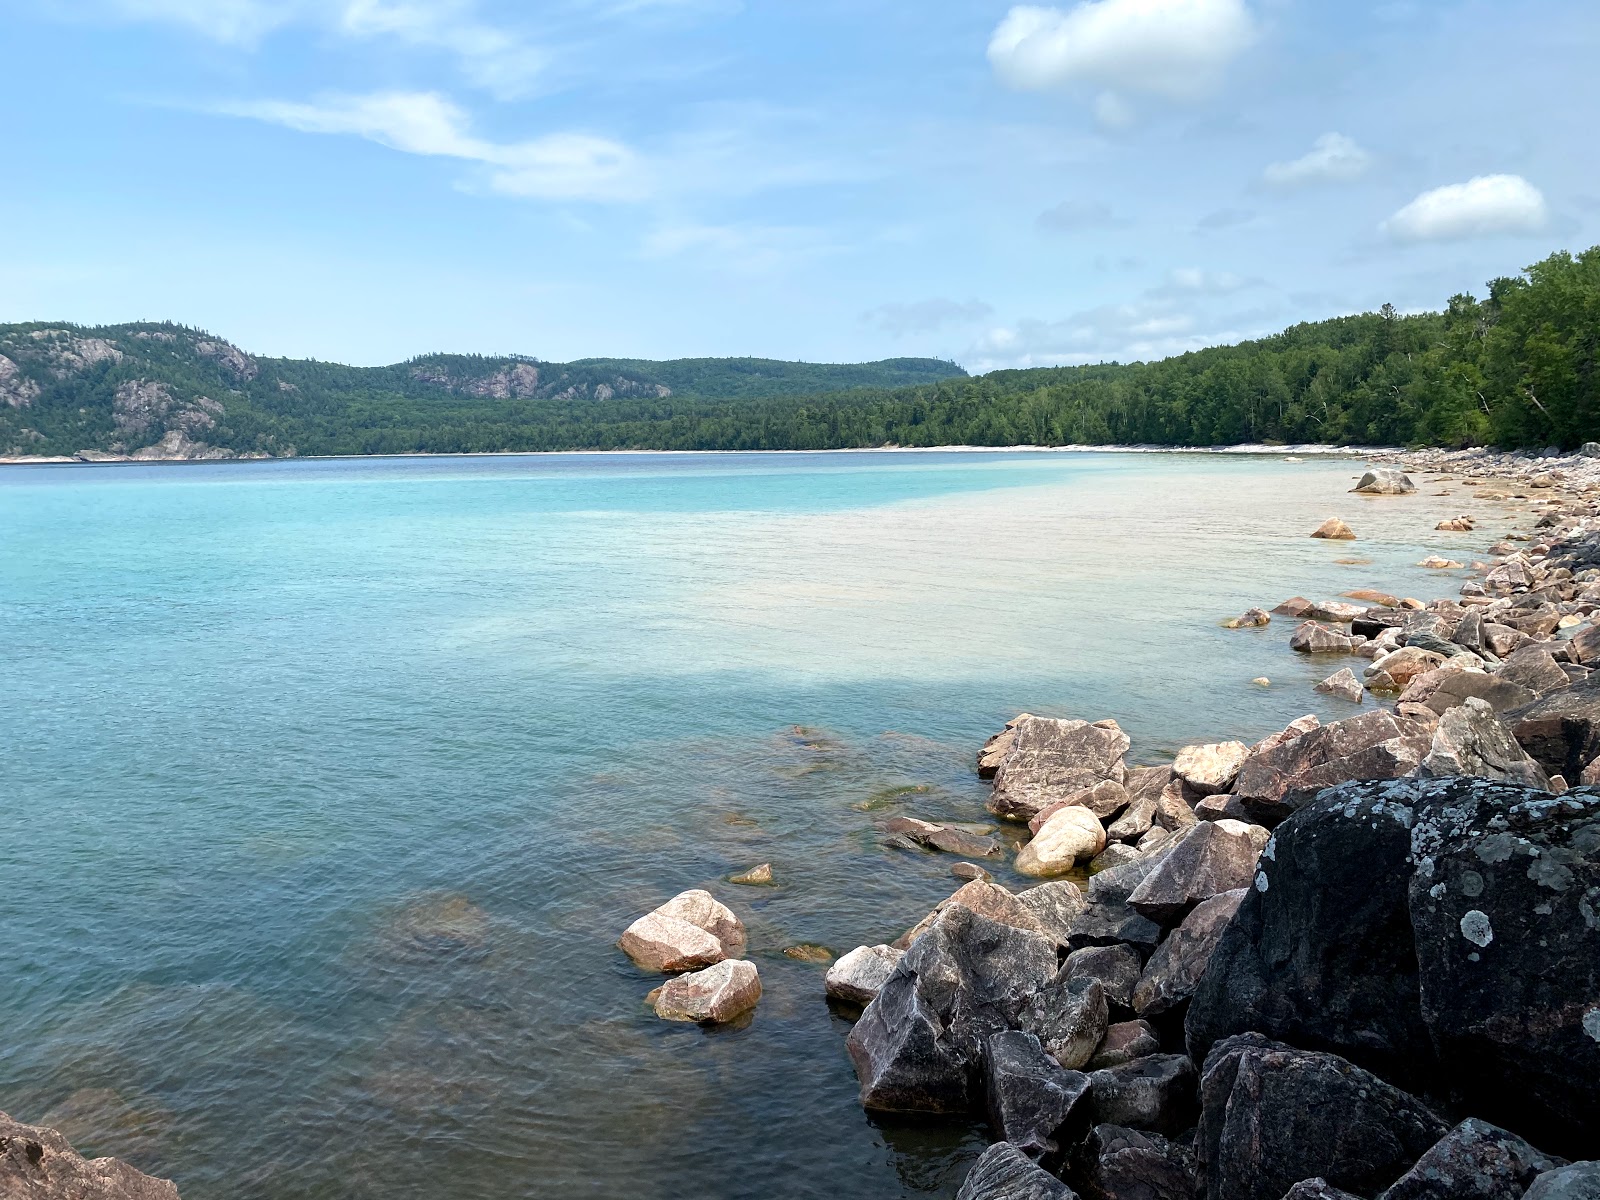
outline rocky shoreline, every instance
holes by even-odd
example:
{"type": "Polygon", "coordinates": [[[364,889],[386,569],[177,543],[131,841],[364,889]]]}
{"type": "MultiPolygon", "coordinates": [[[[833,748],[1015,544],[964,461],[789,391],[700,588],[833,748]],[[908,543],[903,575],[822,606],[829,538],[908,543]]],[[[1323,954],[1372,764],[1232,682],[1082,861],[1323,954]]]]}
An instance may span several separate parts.
{"type": "MultiPolygon", "coordinates": [[[[978,753],[977,772],[992,781],[988,812],[1030,831],[1011,866],[1041,883],[1012,892],[979,865],[1004,853],[1000,842],[971,828],[896,817],[881,828],[893,843],[972,857],[953,869],[966,883],[893,945],[860,946],[831,965],[824,987],[834,1001],[860,1009],[846,1043],[869,1112],[986,1118],[994,1141],[964,1181],[959,1200],[1252,1200],[1600,1197],[1600,770],[1600,660],[1600,458],[1432,452],[1389,456],[1355,490],[1403,497],[1417,492],[1408,471],[1525,509],[1528,525],[1494,546],[1456,597],[1424,601],[1369,592],[1335,601],[1289,600],[1223,623],[1239,629],[1291,618],[1290,651],[1345,664],[1317,688],[1372,708],[1335,722],[1305,716],[1254,745],[1226,741],[1186,747],[1169,764],[1130,765],[1131,742],[1114,721],[1017,716],[978,753]]],[[[1359,540],[1360,533],[1335,518],[1311,536],[1359,540]]],[[[1466,514],[1439,527],[1467,533],[1475,520],[1466,514]]],[[[707,934],[703,923],[679,932],[687,944],[707,934]]]]}

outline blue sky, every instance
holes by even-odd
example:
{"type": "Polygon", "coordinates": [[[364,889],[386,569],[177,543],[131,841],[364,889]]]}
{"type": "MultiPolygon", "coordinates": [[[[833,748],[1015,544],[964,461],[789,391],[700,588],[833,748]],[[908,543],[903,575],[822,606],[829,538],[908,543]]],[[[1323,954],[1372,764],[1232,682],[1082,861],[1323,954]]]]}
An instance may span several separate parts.
{"type": "Polygon", "coordinates": [[[1424,309],[1555,251],[1600,242],[1594,115],[1600,111],[1600,6],[1589,0],[1340,0],[1112,0],[1032,6],[943,0],[65,0],[0,1],[0,104],[6,117],[0,204],[0,320],[174,320],[204,327],[256,352],[380,364],[435,350],[524,353],[544,357],[754,355],[833,362],[932,353],[975,369],[1154,357],[1384,303],[1424,309]]]}

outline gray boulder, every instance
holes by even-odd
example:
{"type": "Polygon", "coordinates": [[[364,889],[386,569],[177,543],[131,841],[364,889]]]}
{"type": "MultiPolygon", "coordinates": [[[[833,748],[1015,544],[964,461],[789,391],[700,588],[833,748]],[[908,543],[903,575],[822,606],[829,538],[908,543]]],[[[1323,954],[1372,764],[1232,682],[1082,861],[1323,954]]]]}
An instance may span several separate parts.
{"type": "Polygon", "coordinates": [[[1361,1196],[1370,1196],[1391,1184],[1447,1132],[1447,1126],[1418,1100],[1334,1055],[1297,1050],[1252,1033],[1219,1041],[1206,1059],[1200,1088],[1202,1112],[1195,1142],[1208,1200],[1280,1200],[1298,1183],[1315,1177],[1361,1196]]]}
{"type": "Polygon", "coordinates": [[[1162,862],[1171,849],[1171,843],[1152,850],[1137,860],[1094,874],[1089,880],[1085,910],[1074,920],[1068,943],[1074,951],[1086,946],[1126,944],[1133,946],[1144,956],[1153,951],[1160,938],[1161,928],[1128,906],[1130,893],[1162,862]]]}
{"type": "Polygon", "coordinates": [[[83,1159],[55,1129],[25,1125],[0,1112],[0,1195],[26,1200],[180,1200],[174,1183],[146,1175],[114,1158],[83,1159]]]}
{"type": "Polygon", "coordinates": [[[1196,1072],[1193,1064],[1185,1055],[1159,1054],[1136,1059],[1124,1064],[1091,1072],[1091,1092],[1096,1122],[1176,1134],[1190,1127],[1195,1119],[1196,1072]]]}
{"type": "Polygon", "coordinates": [[[997,1142],[985,1151],[974,1164],[957,1195],[957,1200],[1078,1200],[1075,1193],[1058,1179],[1041,1168],[1019,1149],[1008,1142],[997,1142]]]}
{"type": "Polygon", "coordinates": [[[1141,1017],[1153,1017],[1179,1006],[1190,998],[1203,975],[1218,941],[1248,893],[1248,889],[1241,888],[1221,893],[1199,904],[1159,946],[1150,959],[1133,993],[1132,1004],[1141,1017]]]}
{"type": "Polygon", "coordinates": [[[1410,494],[1416,491],[1415,483],[1401,469],[1392,467],[1376,467],[1366,471],[1352,491],[1365,494],[1396,495],[1410,494]]]}
{"type": "Polygon", "coordinates": [[[1097,979],[1101,982],[1108,1005],[1116,1009],[1125,1010],[1132,1008],[1134,992],[1143,971],[1143,963],[1138,951],[1129,945],[1120,944],[1105,946],[1091,946],[1072,952],[1065,961],[1063,971],[1067,978],[1088,977],[1097,979]]]}
{"type": "Polygon", "coordinates": [[[1059,973],[1056,978],[1035,993],[1017,1017],[1020,1027],[1036,1035],[1047,1052],[1064,1068],[1074,1070],[1083,1067],[1090,1059],[1101,1042],[1108,1026],[1108,1007],[1103,987],[1098,979],[1084,976],[1071,979],[1059,973]]]}
{"type": "Polygon", "coordinates": [[[1105,780],[1121,783],[1127,775],[1123,759],[1131,743],[1114,721],[1090,722],[1030,717],[1018,720],[1010,747],[996,771],[988,809],[1005,819],[1027,822],[1051,802],[1105,780]]]}
{"type": "Polygon", "coordinates": [[[1090,1078],[1082,1072],[1065,1070],[1045,1052],[1035,1035],[1015,1030],[990,1035],[985,1044],[984,1064],[987,1113],[992,1132],[998,1140],[1011,1143],[1033,1159],[1056,1160],[1065,1147],[1080,1140],[1088,1127],[1090,1078]]]}
{"type": "Polygon", "coordinates": [[[1380,1200],[1520,1200],[1537,1176],[1564,1164],[1540,1152],[1519,1137],[1480,1120],[1470,1118],[1457,1126],[1423,1155],[1412,1168],[1384,1192],[1380,1200]]]}
{"type": "Polygon", "coordinates": [[[1600,1200],[1600,1161],[1590,1160],[1576,1163],[1539,1176],[1526,1192],[1524,1200],[1600,1200]]]}
{"type": "Polygon", "coordinates": [[[1099,1047],[1084,1069],[1092,1071],[1115,1066],[1158,1053],[1161,1048],[1160,1040],[1153,1026],[1143,1019],[1109,1025],[1099,1047]]]}
{"type": "Polygon", "coordinates": [[[1194,1200],[1198,1192],[1193,1151],[1156,1133],[1104,1123],[1093,1128],[1066,1175],[1086,1200],[1194,1200]]]}
{"type": "Polygon", "coordinates": [[[1061,945],[1067,945],[1075,923],[1087,909],[1088,902],[1083,892],[1076,884],[1069,881],[1053,881],[1034,886],[1017,894],[1017,899],[1032,915],[1043,931],[1061,945]]]}
{"type": "Polygon", "coordinates": [[[825,975],[824,983],[826,995],[836,1000],[864,1006],[872,1001],[893,972],[903,954],[901,950],[885,945],[858,947],[842,956],[831,965],[825,975]]]}
{"type": "Polygon", "coordinates": [[[1324,1179],[1316,1178],[1302,1181],[1285,1193],[1284,1200],[1362,1200],[1346,1191],[1332,1186],[1324,1179]]]}
{"type": "Polygon", "coordinates": [[[1470,696],[1460,704],[1444,711],[1434,732],[1429,752],[1420,765],[1419,775],[1435,777],[1468,776],[1509,781],[1543,789],[1548,788],[1550,781],[1543,769],[1523,749],[1486,701],[1470,696]]]}
{"type": "Polygon", "coordinates": [[[1507,712],[1503,718],[1518,742],[1550,774],[1560,774],[1568,780],[1578,780],[1584,767],[1600,755],[1600,677],[1555,691],[1528,705],[1507,712]]]}

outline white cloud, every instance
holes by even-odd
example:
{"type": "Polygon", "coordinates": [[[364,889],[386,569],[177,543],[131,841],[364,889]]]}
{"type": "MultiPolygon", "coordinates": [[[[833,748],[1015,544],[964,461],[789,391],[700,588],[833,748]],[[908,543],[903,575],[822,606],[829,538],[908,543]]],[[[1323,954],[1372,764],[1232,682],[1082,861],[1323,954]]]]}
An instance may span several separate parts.
{"type": "Polygon", "coordinates": [[[1382,230],[1399,241],[1453,240],[1504,233],[1531,233],[1543,229],[1548,221],[1548,210],[1542,192],[1518,175],[1499,174],[1474,178],[1465,183],[1445,186],[1423,193],[1383,223],[1382,230]]]}
{"type": "Polygon", "coordinates": [[[477,20],[468,0],[347,0],[337,22],[341,31],[356,38],[390,37],[412,46],[441,49],[458,56],[465,76],[473,83],[504,97],[521,94],[548,62],[547,54],[515,35],[477,20]]]}
{"type": "Polygon", "coordinates": [[[1365,174],[1372,164],[1372,156],[1352,139],[1335,131],[1318,137],[1309,153],[1294,160],[1269,165],[1264,173],[1265,182],[1275,186],[1290,187],[1320,182],[1349,182],[1365,174]]]}
{"type": "Polygon", "coordinates": [[[1230,293],[1251,286],[1252,282],[1232,272],[1215,272],[1197,268],[1177,268],[1170,272],[1167,284],[1163,288],[1152,289],[1150,295],[1164,295],[1174,293],[1217,295],[1230,293]]]}
{"type": "Polygon", "coordinates": [[[1144,94],[1181,102],[1199,98],[1218,86],[1228,65],[1257,40],[1257,23],[1243,0],[1085,0],[1069,9],[1026,5],[1013,7],[995,30],[988,45],[988,58],[999,79],[1019,90],[1045,90],[1082,85],[1104,90],[1094,103],[1100,122],[1114,126],[1130,121],[1133,114],[1121,94],[1144,94]]]}
{"type": "Polygon", "coordinates": [[[253,45],[265,34],[292,21],[296,15],[297,4],[282,0],[113,0],[113,11],[131,20],[157,21],[180,25],[217,42],[234,45],[253,45]]]}
{"type": "Polygon", "coordinates": [[[863,320],[897,337],[915,333],[932,333],[950,325],[970,325],[993,314],[993,309],[988,304],[978,301],[958,303],[940,297],[911,303],[887,303],[863,315],[863,320]]]}
{"type": "Polygon", "coordinates": [[[620,143],[593,135],[564,132],[512,143],[497,143],[472,135],[467,114],[447,98],[432,92],[388,92],[357,96],[331,96],[314,103],[270,101],[225,106],[217,111],[270,122],[308,133],[355,135],[409,154],[447,157],[483,165],[489,190],[521,197],[569,200],[626,200],[643,198],[642,166],[633,151],[620,143]]]}

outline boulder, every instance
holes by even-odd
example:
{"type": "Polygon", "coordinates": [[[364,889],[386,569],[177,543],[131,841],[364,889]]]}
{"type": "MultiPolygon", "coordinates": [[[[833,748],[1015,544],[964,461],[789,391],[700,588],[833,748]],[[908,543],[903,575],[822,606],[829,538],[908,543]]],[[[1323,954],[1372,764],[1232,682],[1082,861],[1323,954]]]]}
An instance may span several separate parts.
{"type": "Polygon", "coordinates": [[[1346,635],[1337,630],[1313,621],[1306,621],[1296,628],[1290,636],[1290,649],[1302,653],[1349,653],[1364,644],[1365,638],[1346,635]]]}
{"type": "Polygon", "coordinates": [[[1220,893],[1197,905],[1160,945],[1150,959],[1133,993],[1132,1004],[1141,1017],[1152,1017],[1171,1010],[1189,999],[1203,975],[1218,941],[1247,894],[1247,889],[1241,888],[1220,893]]]}
{"type": "Polygon", "coordinates": [[[912,945],[849,1034],[846,1044],[861,1083],[861,1101],[868,1110],[913,1113],[963,1113],[972,1111],[978,1098],[975,1079],[984,1042],[990,1034],[1021,1027],[1020,1016],[1054,976],[1058,965],[1054,940],[990,920],[954,904],[912,945]]]}
{"type": "Polygon", "coordinates": [[[1134,990],[1140,980],[1143,964],[1139,952],[1129,945],[1111,945],[1107,946],[1092,946],[1070,952],[1062,967],[1063,974],[1069,979],[1082,977],[1098,979],[1102,985],[1108,1005],[1123,1010],[1131,1009],[1134,990]]]}
{"type": "Polygon", "coordinates": [[[1480,671],[1442,670],[1417,677],[1400,699],[1400,703],[1416,702],[1424,705],[1434,713],[1441,714],[1471,698],[1481,699],[1498,713],[1529,704],[1535,697],[1534,693],[1498,674],[1492,675],[1480,671]],[[1427,686],[1425,699],[1407,698],[1420,685],[1427,686]]]}
{"type": "Polygon", "coordinates": [[[1082,1072],[1065,1070],[1045,1051],[1034,1034],[1011,1030],[991,1035],[985,1042],[983,1061],[988,1120],[995,1139],[1013,1144],[1031,1159],[1055,1160],[1065,1147],[1081,1139],[1089,1124],[1089,1077],[1082,1072]]]}
{"type": "Polygon", "coordinates": [[[1145,1020],[1135,1020],[1108,1025],[1104,1039],[1084,1069],[1092,1071],[1116,1066],[1158,1053],[1161,1048],[1160,1040],[1153,1026],[1145,1020]]]}
{"type": "Polygon", "coordinates": [[[1045,933],[1045,927],[1032,907],[1003,886],[988,880],[981,879],[968,882],[940,903],[921,921],[893,944],[894,948],[904,950],[911,945],[950,907],[960,905],[991,920],[1030,932],[1045,933]]]}
{"type": "Polygon", "coordinates": [[[1218,894],[1249,885],[1255,874],[1255,863],[1270,835],[1265,828],[1229,820],[1202,823],[1177,839],[1173,847],[1129,895],[1127,904],[1140,914],[1160,924],[1176,924],[1193,906],[1218,894]]]}
{"type": "Polygon", "coordinates": [[[1128,904],[1130,894],[1170,851],[1171,845],[1164,845],[1127,864],[1096,874],[1090,878],[1084,910],[1074,919],[1067,942],[1074,951],[1087,946],[1124,944],[1131,945],[1144,955],[1153,950],[1162,935],[1160,927],[1132,909],[1128,904]]]}
{"type": "Polygon", "coordinates": [[[1488,703],[1473,696],[1443,712],[1435,731],[1430,751],[1422,761],[1419,774],[1430,777],[1473,776],[1519,783],[1547,790],[1550,781],[1543,769],[1525,752],[1488,703]]]}
{"type": "Polygon", "coordinates": [[[1151,828],[1161,796],[1174,777],[1171,767],[1141,767],[1129,769],[1124,785],[1130,797],[1127,807],[1107,827],[1108,839],[1116,841],[1135,841],[1151,828]]]}
{"type": "Polygon", "coordinates": [[[1131,743],[1114,721],[1090,722],[1032,717],[1017,722],[1011,747],[995,772],[994,789],[987,807],[1002,818],[1026,822],[1045,806],[1071,792],[1107,779],[1121,783],[1126,774],[1123,758],[1131,743]]]}
{"type": "Polygon", "coordinates": [[[1558,795],[1479,780],[1432,785],[1417,804],[1411,840],[1415,866],[1409,882],[1408,906],[1420,982],[1420,1011],[1439,1059],[1440,1083],[1466,1111],[1531,1139],[1545,1151],[1574,1157],[1593,1152],[1600,1116],[1600,792],[1584,787],[1558,795]]]}
{"type": "Polygon", "coordinates": [[[1040,1167],[1014,1145],[1003,1141],[992,1145],[975,1162],[957,1194],[957,1200],[1079,1200],[1069,1187],[1040,1167]]]}
{"type": "Polygon", "coordinates": [[[1446,1125],[1417,1099],[1335,1055],[1294,1049],[1251,1032],[1217,1042],[1205,1061],[1200,1086],[1201,1116],[1195,1142],[1208,1200],[1279,1200],[1297,1183],[1315,1177],[1361,1196],[1371,1196],[1391,1184],[1448,1130],[1446,1125]]]}
{"type": "Polygon", "coordinates": [[[1315,602],[1309,615],[1314,620],[1338,624],[1349,624],[1357,618],[1365,615],[1368,610],[1365,606],[1334,600],[1315,602]]]}
{"type": "Polygon", "coordinates": [[[1525,1194],[1524,1200],[1596,1200],[1600,1195],[1600,1161],[1593,1160],[1574,1163],[1538,1177],[1525,1194]]]}
{"type": "Polygon", "coordinates": [[[1413,1167],[1383,1193],[1381,1200],[1520,1200],[1538,1175],[1563,1165],[1562,1161],[1544,1155],[1519,1137],[1480,1120],[1469,1118],[1454,1128],[1422,1156],[1413,1167]]]}
{"type": "Polygon", "coordinates": [[[1196,1072],[1192,1062],[1185,1055],[1157,1054],[1136,1059],[1121,1065],[1095,1071],[1090,1074],[1092,1103],[1096,1122],[1174,1134],[1191,1127],[1195,1117],[1196,1072]]]}
{"type": "MultiPolygon", "coordinates": [[[[1399,597],[1372,589],[1357,589],[1343,593],[1344,598],[1364,601],[1387,608],[1396,609],[1400,607],[1402,601],[1399,597]]],[[[1368,610],[1362,610],[1364,614],[1368,610]]]]}
{"type": "Polygon", "coordinates": [[[1031,818],[1028,823],[1031,832],[1036,833],[1048,819],[1061,809],[1074,806],[1086,808],[1102,821],[1122,811],[1131,800],[1131,796],[1122,784],[1109,780],[1104,780],[1094,785],[1077,790],[1066,796],[1047,805],[1031,818]]]}
{"type": "Polygon", "coordinates": [[[1249,754],[1249,748],[1243,742],[1227,742],[1188,746],[1180,750],[1173,764],[1173,771],[1187,785],[1202,795],[1208,795],[1226,792],[1237,776],[1240,767],[1249,754]]]}
{"type": "Polygon", "coordinates": [[[1431,730],[1425,725],[1380,709],[1313,729],[1301,735],[1268,748],[1255,750],[1241,769],[1233,791],[1257,823],[1274,826],[1324,788],[1355,779],[1384,779],[1404,776],[1416,768],[1432,746],[1431,730]]]}
{"type": "Polygon", "coordinates": [[[1109,841],[1105,849],[1089,863],[1089,870],[1091,874],[1130,862],[1140,857],[1140,851],[1134,846],[1119,842],[1109,841]]]}
{"type": "Polygon", "coordinates": [[[1091,1132],[1068,1175],[1087,1200],[1195,1200],[1196,1186],[1193,1152],[1187,1147],[1173,1142],[1155,1133],[1102,1123],[1091,1132]]]}
{"type": "Polygon", "coordinates": [[[1037,877],[1049,877],[1068,873],[1079,861],[1088,862],[1106,846],[1106,833],[1098,818],[1089,810],[1075,805],[1060,810],[1050,817],[1018,855],[1013,866],[1021,874],[1037,877]]]}
{"type": "Polygon", "coordinates": [[[1154,817],[1155,825],[1171,833],[1180,833],[1199,822],[1193,811],[1193,807],[1200,797],[1179,778],[1174,777],[1157,799],[1154,817]]]}
{"type": "Polygon", "coordinates": [[[1063,947],[1068,945],[1075,923],[1087,909],[1087,901],[1082,890],[1071,881],[1055,881],[1041,884],[1017,893],[1017,898],[1035,919],[1045,934],[1063,947]]]}
{"type": "Polygon", "coordinates": [[[1473,608],[1464,615],[1452,637],[1452,641],[1466,649],[1476,652],[1484,649],[1484,621],[1482,613],[1473,608]]]}
{"type": "Polygon", "coordinates": [[[1582,665],[1589,666],[1600,665],[1600,626],[1589,624],[1581,627],[1572,635],[1569,644],[1569,651],[1575,661],[1582,665]]]}
{"type": "Polygon", "coordinates": [[[1429,1036],[1420,1012],[1420,986],[1406,901],[1417,783],[1356,783],[1327,791],[1280,826],[1260,858],[1249,892],[1218,940],[1190,1004],[1185,1023],[1189,1054],[1203,1062],[1214,1043],[1230,1035],[1253,1030],[1305,1048],[1331,1050],[1406,1086],[1423,1086],[1433,1073],[1429,1036]]]}
{"type": "MultiPolygon", "coordinates": [[[[1511,653],[1495,672],[1495,678],[1505,684],[1518,687],[1529,694],[1522,704],[1530,703],[1539,696],[1567,687],[1571,682],[1563,668],[1548,650],[1539,646],[1528,646],[1511,653]]],[[[1507,706],[1495,706],[1501,712],[1507,707],[1521,707],[1516,704],[1507,706]]]]}
{"type": "Polygon", "coordinates": [[[1361,477],[1353,491],[1358,493],[1384,495],[1399,495],[1415,493],[1416,488],[1411,479],[1401,469],[1389,467],[1377,467],[1368,470],[1361,477]]]}
{"type": "Polygon", "coordinates": [[[1271,612],[1297,619],[1306,617],[1310,612],[1313,606],[1312,601],[1296,595],[1274,607],[1271,612]]]}
{"type": "Polygon", "coordinates": [[[1355,540],[1356,536],[1349,526],[1342,520],[1338,518],[1330,518],[1315,530],[1310,536],[1317,539],[1334,540],[1355,540]]]}
{"type": "Polygon", "coordinates": [[[1413,646],[1406,646],[1375,659],[1364,671],[1369,687],[1375,690],[1403,691],[1414,678],[1441,665],[1445,660],[1445,655],[1413,646]]]}
{"type": "Polygon", "coordinates": [[[836,1000],[864,1006],[874,999],[898,963],[904,952],[886,945],[858,947],[842,956],[829,967],[824,980],[825,994],[836,1000]]]}
{"type": "Polygon", "coordinates": [[[1320,693],[1328,694],[1353,703],[1361,703],[1364,696],[1364,689],[1362,684],[1347,666],[1316,685],[1314,690],[1320,693]]]}
{"type": "Polygon", "coordinates": [[[1031,996],[1017,1019],[1021,1028],[1036,1035],[1047,1053],[1063,1068],[1076,1071],[1087,1063],[1101,1042],[1108,1026],[1108,1007],[1103,986],[1098,979],[1085,976],[1069,977],[1063,972],[1031,996]]]}
{"type": "Polygon", "coordinates": [[[1018,724],[1034,719],[1032,715],[1024,713],[1007,723],[1003,730],[989,739],[980,750],[978,757],[978,774],[981,779],[992,779],[996,773],[1000,764],[1015,742],[1015,730],[1018,724]]]}
{"type": "Polygon", "coordinates": [[[1251,823],[1251,817],[1237,796],[1231,795],[1208,796],[1196,805],[1193,811],[1198,821],[1236,820],[1245,823],[1251,823]]]}
{"type": "Polygon", "coordinates": [[[665,1019],[724,1025],[756,1007],[762,991],[757,968],[749,961],[727,959],[702,970],[673,977],[658,990],[654,1006],[657,1015],[665,1019]]]}
{"type": "Polygon", "coordinates": [[[1585,680],[1504,714],[1504,721],[1522,747],[1550,774],[1560,774],[1569,780],[1580,778],[1584,768],[1600,754],[1600,682],[1585,680]]]}
{"type": "Polygon", "coordinates": [[[1264,627],[1270,624],[1271,616],[1265,610],[1258,608],[1251,608],[1242,615],[1224,620],[1222,624],[1224,628],[1231,629],[1264,627]]]}
{"type": "Polygon", "coordinates": [[[658,910],[638,919],[624,933],[617,945],[640,967],[651,971],[674,972],[699,970],[724,960],[726,952],[721,942],[702,928],[675,917],[662,915],[658,910]]]}
{"type": "Polygon", "coordinates": [[[55,1129],[25,1125],[0,1112],[0,1195],[25,1200],[179,1200],[179,1192],[173,1182],[148,1176],[115,1158],[84,1159],[55,1129]]]}
{"type": "Polygon", "coordinates": [[[1315,1178],[1302,1181],[1285,1193],[1284,1200],[1362,1200],[1351,1193],[1331,1185],[1325,1179],[1315,1178]]]}

